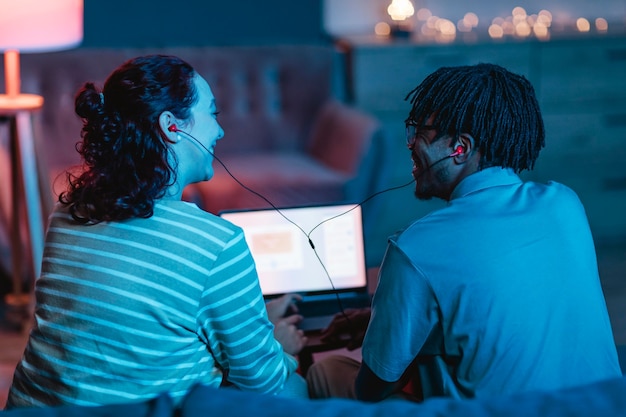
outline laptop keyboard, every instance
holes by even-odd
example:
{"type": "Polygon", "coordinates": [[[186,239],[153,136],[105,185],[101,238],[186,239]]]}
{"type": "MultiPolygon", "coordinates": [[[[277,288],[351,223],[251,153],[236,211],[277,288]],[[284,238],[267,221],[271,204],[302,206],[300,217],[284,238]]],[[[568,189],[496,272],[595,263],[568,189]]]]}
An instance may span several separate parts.
{"type": "Polygon", "coordinates": [[[365,295],[361,296],[355,296],[351,296],[346,298],[341,298],[341,305],[336,297],[320,300],[306,300],[296,303],[298,309],[298,313],[305,317],[309,317],[325,315],[333,315],[341,310],[341,306],[343,309],[354,308],[361,308],[369,305],[369,296],[365,295]]]}

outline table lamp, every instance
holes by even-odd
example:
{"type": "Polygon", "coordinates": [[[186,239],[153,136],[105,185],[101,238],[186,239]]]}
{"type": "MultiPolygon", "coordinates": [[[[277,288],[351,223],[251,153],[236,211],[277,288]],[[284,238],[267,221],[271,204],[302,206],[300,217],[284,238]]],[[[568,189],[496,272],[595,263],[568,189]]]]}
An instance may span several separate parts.
{"type": "Polygon", "coordinates": [[[11,109],[20,110],[37,109],[43,105],[43,97],[38,95],[21,93],[20,78],[20,53],[42,52],[68,49],[79,45],[83,37],[83,0],[0,0],[0,49],[4,54],[5,78],[5,88],[6,94],[0,94],[0,109],[7,110],[11,109]]]}

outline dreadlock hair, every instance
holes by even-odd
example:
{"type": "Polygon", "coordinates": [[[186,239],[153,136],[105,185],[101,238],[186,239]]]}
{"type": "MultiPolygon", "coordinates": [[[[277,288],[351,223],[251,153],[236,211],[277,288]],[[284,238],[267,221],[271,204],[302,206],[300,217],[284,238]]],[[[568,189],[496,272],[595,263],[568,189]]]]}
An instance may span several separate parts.
{"type": "Polygon", "coordinates": [[[481,157],[478,169],[496,166],[511,168],[516,172],[532,169],[540,151],[545,145],[545,134],[543,121],[533,87],[525,77],[512,73],[498,65],[482,63],[474,66],[443,67],[431,74],[418,86],[408,94],[405,100],[410,100],[412,107],[407,122],[423,127],[430,116],[434,118],[431,124],[437,129],[439,135],[449,135],[454,138],[463,133],[472,134],[481,157]]]}

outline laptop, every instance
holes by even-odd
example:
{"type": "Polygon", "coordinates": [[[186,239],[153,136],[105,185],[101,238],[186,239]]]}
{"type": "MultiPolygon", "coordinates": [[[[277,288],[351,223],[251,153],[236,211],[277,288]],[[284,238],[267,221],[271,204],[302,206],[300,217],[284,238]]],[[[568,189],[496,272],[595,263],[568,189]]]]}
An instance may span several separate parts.
{"type": "Polygon", "coordinates": [[[298,312],[305,317],[298,326],[306,332],[319,331],[327,326],[335,315],[343,309],[370,306],[370,298],[368,294],[361,206],[354,204],[334,204],[313,206],[264,209],[228,210],[218,214],[223,218],[241,227],[255,261],[261,289],[264,297],[270,299],[288,293],[299,293],[303,299],[297,303],[298,312]]]}

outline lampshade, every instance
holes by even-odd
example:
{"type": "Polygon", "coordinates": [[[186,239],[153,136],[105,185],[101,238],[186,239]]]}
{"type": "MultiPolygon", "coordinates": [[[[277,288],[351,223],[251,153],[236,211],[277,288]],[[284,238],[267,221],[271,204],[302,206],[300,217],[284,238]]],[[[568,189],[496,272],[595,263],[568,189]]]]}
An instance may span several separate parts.
{"type": "Polygon", "coordinates": [[[41,52],[68,49],[79,45],[83,37],[83,0],[0,0],[0,51],[4,52],[6,95],[0,95],[0,108],[35,108],[43,104],[43,100],[40,96],[20,94],[19,53],[41,52]]]}
{"type": "Polygon", "coordinates": [[[17,50],[22,53],[29,52],[40,52],[67,49],[77,46],[83,39],[83,0],[0,0],[0,50],[17,50]]]}

